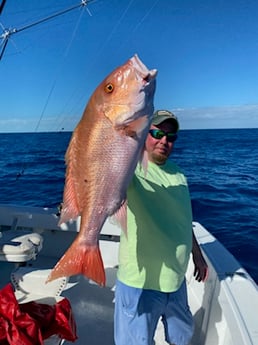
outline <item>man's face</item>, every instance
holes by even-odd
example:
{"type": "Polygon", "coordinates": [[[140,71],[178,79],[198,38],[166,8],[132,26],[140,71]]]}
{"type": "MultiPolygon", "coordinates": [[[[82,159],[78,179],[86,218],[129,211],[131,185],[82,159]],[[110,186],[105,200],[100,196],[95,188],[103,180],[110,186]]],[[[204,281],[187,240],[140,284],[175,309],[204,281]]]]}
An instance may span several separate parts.
{"type": "MultiPolygon", "coordinates": [[[[164,164],[169,156],[173,148],[174,144],[174,142],[170,141],[166,135],[159,139],[158,138],[154,138],[149,132],[145,143],[146,152],[147,150],[149,160],[157,164],[164,164]]],[[[175,127],[172,121],[168,120],[167,120],[158,125],[151,125],[150,130],[153,129],[158,129],[163,131],[167,134],[168,133],[175,134],[176,132],[175,127]]]]}

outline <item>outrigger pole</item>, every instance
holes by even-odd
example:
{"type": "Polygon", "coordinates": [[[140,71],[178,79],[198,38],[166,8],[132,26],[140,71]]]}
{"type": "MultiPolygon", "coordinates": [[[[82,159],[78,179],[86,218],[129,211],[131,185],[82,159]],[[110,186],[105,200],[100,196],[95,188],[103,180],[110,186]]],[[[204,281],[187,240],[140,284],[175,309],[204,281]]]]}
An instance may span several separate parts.
{"type": "Polygon", "coordinates": [[[0,6],[0,16],[2,12],[6,2],[6,0],[2,0],[0,6]]]}
{"type": "MultiPolygon", "coordinates": [[[[5,50],[9,39],[12,35],[25,30],[42,23],[50,20],[56,17],[60,16],[77,8],[86,6],[91,2],[96,0],[80,0],[82,1],[78,4],[68,8],[62,11],[58,12],[55,13],[30,24],[24,26],[20,28],[15,28],[7,29],[5,28],[0,24],[2,26],[3,32],[0,36],[0,39],[2,39],[2,42],[0,43],[0,47],[2,46],[0,53],[0,61],[2,58],[5,50]]],[[[0,6],[0,14],[5,4],[6,0],[2,0],[2,2],[0,6]]],[[[88,11],[90,14],[89,10],[88,11]]]]}

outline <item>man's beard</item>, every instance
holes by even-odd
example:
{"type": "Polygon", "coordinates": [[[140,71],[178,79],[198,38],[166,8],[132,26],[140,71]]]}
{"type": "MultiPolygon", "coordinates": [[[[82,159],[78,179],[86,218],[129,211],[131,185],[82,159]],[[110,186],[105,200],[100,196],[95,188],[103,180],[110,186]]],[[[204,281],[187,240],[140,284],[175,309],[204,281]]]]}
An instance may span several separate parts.
{"type": "Polygon", "coordinates": [[[151,156],[153,162],[159,165],[161,165],[165,163],[168,158],[168,156],[164,154],[158,154],[152,153],[151,156]]]}

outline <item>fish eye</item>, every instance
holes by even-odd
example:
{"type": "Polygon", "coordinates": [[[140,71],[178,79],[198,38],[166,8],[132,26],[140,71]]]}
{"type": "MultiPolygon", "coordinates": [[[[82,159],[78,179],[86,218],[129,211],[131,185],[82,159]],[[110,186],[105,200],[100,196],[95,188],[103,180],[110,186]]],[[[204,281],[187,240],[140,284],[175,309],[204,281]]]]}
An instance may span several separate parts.
{"type": "Polygon", "coordinates": [[[104,87],[106,93],[112,93],[114,89],[114,85],[111,83],[109,83],[105,85],[105,89],[104,87]]]}

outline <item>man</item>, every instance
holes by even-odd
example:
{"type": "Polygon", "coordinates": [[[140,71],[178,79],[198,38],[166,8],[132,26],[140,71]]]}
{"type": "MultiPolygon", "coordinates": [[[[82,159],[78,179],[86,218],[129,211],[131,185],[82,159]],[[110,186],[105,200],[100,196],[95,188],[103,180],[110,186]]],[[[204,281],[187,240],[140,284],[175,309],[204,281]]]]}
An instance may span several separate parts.
{"type": "Polygon", "coordinates": [[[128,206],[127,234],[121,234],[118,275],[115,300],[115,345],[154,345],[153,338],[159,318],[161,317],[164,325],[166,341],[170,344],[179,345],[188,345],[193,333],[193,318],[188,306],[185,278],[190,252],[192,251],[195,268],[194,277],[199,281],[203,281],[207,278],[208,268],[192,231],[192,208],[186,178],[175,163],[168,159],[174,146],[179,128],[178,120],[174,114],[166,110],[159,110],[154,113],[154,117],[146,140],[145,147],[148,157],[147,173],[139,164],[136,169],[135,174],[127,192],[128,206]]]}

